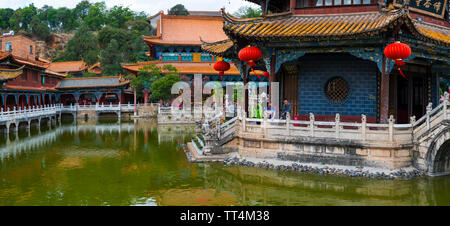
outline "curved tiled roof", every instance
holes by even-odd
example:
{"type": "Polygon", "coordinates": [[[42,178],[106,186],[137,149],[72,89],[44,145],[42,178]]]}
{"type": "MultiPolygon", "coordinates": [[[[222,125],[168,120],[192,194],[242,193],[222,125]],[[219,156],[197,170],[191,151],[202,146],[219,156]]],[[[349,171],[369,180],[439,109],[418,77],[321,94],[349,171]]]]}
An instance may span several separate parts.
{"type": "MultiPolygon", "coordinates": [[[[0,67],[0,81],[5,81],[14,79],[21,75],[23,73],[23,69],[25,66],[24,64],[22,67],[15,69],[1,69],[0,67]]],[[[0,57],[1,59],[1,54],[0,57]]]]}
{"type": "Polygon", "coordinates": [[[223,18],[221,17],[219,12],[196,12],[202,15],[175,16],[173,15],[165,15],[160,13],[161,17],[159,22],[157,24],[157,28],[158,34],[154,36],[143,36],[143,40],[149,45],[188,45],[201,46],[200,36],[206,41],[213,42],[220,40],[226,39],[227,37],[222,28],[223,24],[223,18]]]}
{"type": "Polygon", "coordinates": [[[204,42],[203,41],[202,50],[206,52],[214,55],[223,57],[231,50],[234,45],[233,41],[232,41],[229,39],[225,40],[212,43],[204,42]]]}
{"type": "Polygon", "coordinates": [[[117,76],[112,76],[110,77],[92,77],[78,78],[74,78],[64,79],[60,81],[56,87],[56,88],[60,89],[77,88],[84,88],[105,87],[118,87],[123,86],[129,84],[129,80],[123,80],[121,77],[117,76]]]}
{"type": "MultiPolygon", "coordinates": [[[[141,68],[147,65],[154,64],[160,67],[167,65],[171,65],[176,68],[179,74],[202,74],[217,75],[220,73],[214,70],[213,66],[215,62],[173,62],[151,61],[146,62],[140,62],[136,64],[123,64],[122,67],[126,70],[134,72],[139,72],[141,68]]],[[[240,76],[240,72],[234,64],[230,62],[230,70],[226,71],[224,75],[233,75],[240,76]]],[[[263,72],[258,70],[254,70],[262,77],[263,72]]],[[[162,73],[168,73],[168,71],[163,70],[162,73]]],[[[249,73],[252,75],[255,73],[249,73]]]]}
{"type": "Polygon", "coordinates": [[[332,39],[353,38],[356,36],[363,36],[376,35],[389,29],[393,29],[397,24],[405,24],[415,36],[426,41],[431,41],[446,46],[450,45],[449,28],[444,27],[440,27],[419,22],[414,22],[410,17],[407,10],[402,9],[383,12],[371,12],[323,15],[294,15],[290,12],[270,15],[263,17],[248,19],[240,19],[223,12],[224,22],[224,30],[228,36],[237,37],[255,40],[271,40],[275,39],[284,40],[303,40],[332,39]]]}
{"type": "Polygon", "coordinates": [[[87,70],[87,66],[85,62],[83,61],[67,61],[65,62],[53,62],[49,65],[48,69],[52,71],[63,73],[66,72],[78,72],[82,71],[87,70]]]}

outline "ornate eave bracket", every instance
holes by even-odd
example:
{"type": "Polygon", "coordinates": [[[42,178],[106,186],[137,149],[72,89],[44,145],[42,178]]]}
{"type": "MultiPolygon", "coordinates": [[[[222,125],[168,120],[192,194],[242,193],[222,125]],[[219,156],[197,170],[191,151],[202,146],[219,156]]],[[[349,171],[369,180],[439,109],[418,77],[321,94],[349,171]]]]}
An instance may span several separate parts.
{"type": "MultiPolygon", "coordinates": [[[[324,52],[322,53],[344,52],[348,53],[358,58],[375,62],[380,72],[382,71],[382,61],[383,55],[380,49],[374,49],[369,51],[364,49],[347,49],[349,50],[332,51],[324,52]]],[[[276,65],[275,72],[277,73],[281,67],[282,64],[289,61],[295,60],[305,55],[309,51],[291,50],[280,50],[276,51],[276,65]]]]}
{"type": "Polygon", "coordinates": [[[277,73],[281,67],[282,64],[289,61],[295,60],[305,55],[308,52],[304,51],[294,50],[295,51],[287,50],[278,50],[275,52],[276,54],[275,73],[277,73]]]}
{"type": "Polygon", "coordinates": [[[350,54],[358,58],[371,61],[376,63],[377,66],[379,71],[382,72],[383,66],[383,54],[380,49],[375,49],[372,51],[366,51],[362,49],[357,49],[359,50],[352,50],[348,52],[350,54]]]}

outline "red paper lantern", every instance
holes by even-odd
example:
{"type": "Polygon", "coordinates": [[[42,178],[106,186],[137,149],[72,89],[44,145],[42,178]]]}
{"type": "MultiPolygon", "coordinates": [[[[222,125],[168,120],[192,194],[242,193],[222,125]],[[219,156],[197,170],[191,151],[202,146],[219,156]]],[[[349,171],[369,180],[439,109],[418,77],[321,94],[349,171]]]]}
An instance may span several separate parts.
{"type": "Polygon", "coordinates": [[[256,47],[249,46],[240,50],[238,54],[240,60],[246,62],[252,67],[256,66],[256,65],[255,61],[259,60],[262,56],[262,53],[260,49],[256,47]]]}
{"type": "Polygon", "coordinates": [[[270,76],[269,72],[265,72],[262,74],[266,77],[269,77],[270,76]]]}
{"type": "MultiPolygon", "coordinates": [[[[385,48],[384,53],[386,57],[395,61],[396,65],[401,66],[402,66],[406,64],[402,61],[407,58],[411,55],[411,50],[409,46],[398,41],[389,45],[385,48]]],[[[407,79],[399,66],[398,70],[402,76],[406,79],[407,79]]]]}
{"type": "Polygon", "coordinates": [[[224,72],[229,70],[230,68],[230,64],[228,62],[222,61],[218,61],[213,65],[215,66],[213,66],[216,71],[219,71],[219,75],[221,76],[221,80],[223,80],[222,76],[224,75],[224,72]]]}
{"type": "Polygon", "coordinates": [[[396,65],[401,66],[406,64],[402,61],[407,58],[411,55],[411,50],[409,46],[403,43],[401,43],[398,41],[396,42],[391,44],[386,47],[384,51],[385,56],[390,59],[395,60],[396,65]]]}

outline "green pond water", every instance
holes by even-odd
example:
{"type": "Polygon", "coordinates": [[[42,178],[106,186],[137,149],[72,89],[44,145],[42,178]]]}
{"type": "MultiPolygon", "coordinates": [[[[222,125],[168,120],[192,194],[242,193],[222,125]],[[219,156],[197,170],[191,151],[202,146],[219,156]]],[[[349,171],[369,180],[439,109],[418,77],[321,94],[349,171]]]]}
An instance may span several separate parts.
{"type": "Polygon", "coordinates": [[[170,205],[450,205],[450,177],[420,178],[412,180],[388,180],[326,176],[295,172],[283,172],[274,170],[237,166],[228,167],[218,163],[189,164],[181,145],[190,140],[195,128],[187,126],[158,126],[151,120],[138,120],[119,123],[113,122],[89,122],[81,121],[50,129],[42,128],[40,135],[36,129],[32,129],[30,137],[26,131],[20,131],[18,137],[14,134],[0,136],[0,205],[147,205],[151,206],[170,205]]]}

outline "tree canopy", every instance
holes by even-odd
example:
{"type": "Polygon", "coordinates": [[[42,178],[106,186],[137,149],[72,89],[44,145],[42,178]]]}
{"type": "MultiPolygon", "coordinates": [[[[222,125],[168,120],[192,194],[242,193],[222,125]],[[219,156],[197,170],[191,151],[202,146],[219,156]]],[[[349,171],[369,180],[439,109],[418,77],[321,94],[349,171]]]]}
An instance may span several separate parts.
{"type": "Polygon", "coordinates": [[[189,13],[187,9],[186,10],[185,6],[181,4],[178,4],[176,5],[170,9],[168,14],[171,15],[189,15],[189,13]]]}
{"type": "Polygon", "coordinates": [[[39,9],[32,4],[26,7],[14,10],[9,8],[0,8],[0,29],[2,32],[11,30],[28,32],[32,32],[31,23],[34,16],[37,16],[40,21],[44,24],[47,25],[52,32],[70,32],[74,31],[83,25],[87,25],[93,31],[98,30],[107,25],[118,28],[122,28],[125,29],[128,21],[141,20],[146,20],[149,16],[144,12],[136,12],[124,6],[115,6],[109,9],[106,6],[105,1],[92,3],[86,0],[83,0],[77,4],[75,8],[71,9],[66,7],[54,8],[51,6],[45,5],[39,9]]]}
{"type": "Polygon", "coordinates": [[[262,14],[262,10],[255,8],[254,8],[247,6],[241,6],[233,15],[233,16],[241,18],[253,18],[260,17],[262,14]]]}
{"type": "Polygon", "coordinates": [[[150,93],[149,99],[156,102],[160,100],[166,100],[172,97],[171,90],[174,83],[180,81],[179,74],[176,68],[171,65],[165,65],[162,67],[153,64],[142,67],[136,77],[130,75],[131,83],[130,81],[131,86],[137,93],[139,98],[141,98],[143,93],[144,89],[149,89],[150,93]],[[165,72],[163,76],[163,71],[165,72]]]}

